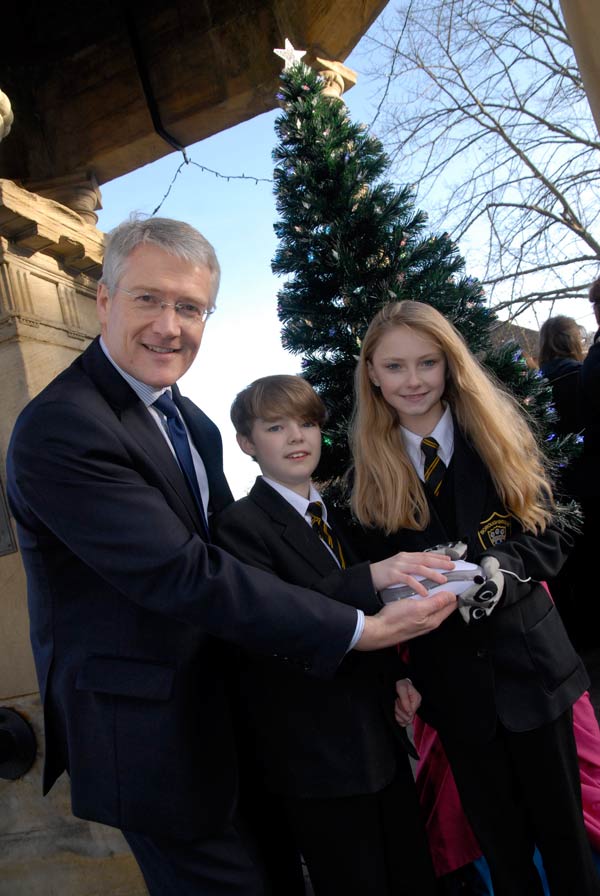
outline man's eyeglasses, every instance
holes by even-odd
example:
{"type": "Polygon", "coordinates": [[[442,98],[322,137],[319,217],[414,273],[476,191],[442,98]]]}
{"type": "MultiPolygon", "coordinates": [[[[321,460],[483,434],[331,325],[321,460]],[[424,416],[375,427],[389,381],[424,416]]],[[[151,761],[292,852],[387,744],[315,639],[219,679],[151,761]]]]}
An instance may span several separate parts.
{"type": "Polygon", "coordinates": [[[116,289],[130,296],[135,310],[141,314],[149,318],[157,317],[165,307],[173,308],[178,317],[187,322],[200,324],[205,323],[210,315],[215,311],[215,307],[210,308],[192,301],[180,301],[173,303],[165,301],[159,296],[147,293],[134,293],[117,285],[116,289]]]}

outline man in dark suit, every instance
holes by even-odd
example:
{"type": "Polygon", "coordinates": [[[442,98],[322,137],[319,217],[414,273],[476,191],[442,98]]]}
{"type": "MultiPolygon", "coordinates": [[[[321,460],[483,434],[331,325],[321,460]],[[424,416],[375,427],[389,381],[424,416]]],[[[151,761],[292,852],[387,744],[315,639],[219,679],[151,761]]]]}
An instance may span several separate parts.
{"type": "Polygon", "coordinates": [[[381,607],[375,594],[365,597],[363,608],[371,616],[317,594],[283,584],[263,572],[246,567],[209,543],[209,516],[232,500],[223,472],[220,435],[212,422],[177,390],[176,382],[193,363],[216,298],[220,270],[213,249],[197,231],[182,223],[159,218],[124,223],[109,235],[97,300],[102,336],[27,406],[17,421],[8,453],[8,489],[27,575],[32,642],[44,708],[46,741],[45,793],[64,769],[70,774],[73,813],[123,829],[153,895],[254,896],[263,890],[235,813],[237,780],[222,638],[299,665],[309,673],[330,677],[348,649],[376,649],[436,627],[454,608],[454,598],[445,594],[421,607],[381,607]]]}

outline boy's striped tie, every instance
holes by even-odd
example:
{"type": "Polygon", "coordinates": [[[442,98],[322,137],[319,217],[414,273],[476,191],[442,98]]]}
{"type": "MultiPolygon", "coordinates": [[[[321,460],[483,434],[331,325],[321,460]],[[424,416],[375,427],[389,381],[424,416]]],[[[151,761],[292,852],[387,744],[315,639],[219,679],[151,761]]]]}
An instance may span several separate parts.
{"type": "Polygon", "coordinates": [[[307,510],[310,515],[312,527],[324,543],[330,548],[337,559],[342,569],[346,568],[345,560],[341,544],[323,518],[323,506],[321,502],[311,502],[308,506],[307,510]]]}

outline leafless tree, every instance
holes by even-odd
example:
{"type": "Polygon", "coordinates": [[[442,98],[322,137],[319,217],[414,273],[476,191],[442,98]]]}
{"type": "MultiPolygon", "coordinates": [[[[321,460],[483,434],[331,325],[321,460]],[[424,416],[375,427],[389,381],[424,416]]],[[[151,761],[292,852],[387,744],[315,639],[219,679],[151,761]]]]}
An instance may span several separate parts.
{"type": "Polygon", "coordinates": [[[383,78],[376,128],[383,135],[400,180],[415,183],[419,204],[429,212],[433,224],[452,233],[472,268],[475,261],[495,309],[508,308],[513,318],[536,303],[586,297],[589,282],[597,276],[600,259],[600,144],[557,0],[401,0],[370,41],[371,70],[383,78]]]}

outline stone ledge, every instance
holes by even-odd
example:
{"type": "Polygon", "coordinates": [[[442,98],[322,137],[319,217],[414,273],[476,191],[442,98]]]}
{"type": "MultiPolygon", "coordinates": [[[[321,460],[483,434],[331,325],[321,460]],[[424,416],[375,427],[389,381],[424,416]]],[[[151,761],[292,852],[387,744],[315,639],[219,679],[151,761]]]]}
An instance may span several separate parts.
{"type": "Polygon", "coordinates": [[[10,314],[0,319],[0,343],[23,339],[71,348],[80,352],[84,350],[97,333],[88,333],[81,331],[76,331],[66,326],[55,323],[46,322],[36,317],[16,314],[10,314]]]}
{"type": "Polygon", "coordinates": [[[100,278],[104,244],[104,234],[83,220],[79,214],[52,200],[43,198],[16,185],[12,180],[0,179],[0,234],[20,248],[33,253],[40,252],[56,259],[68,270],[79,273],[85,273],[95,279],[100,278]]]}

